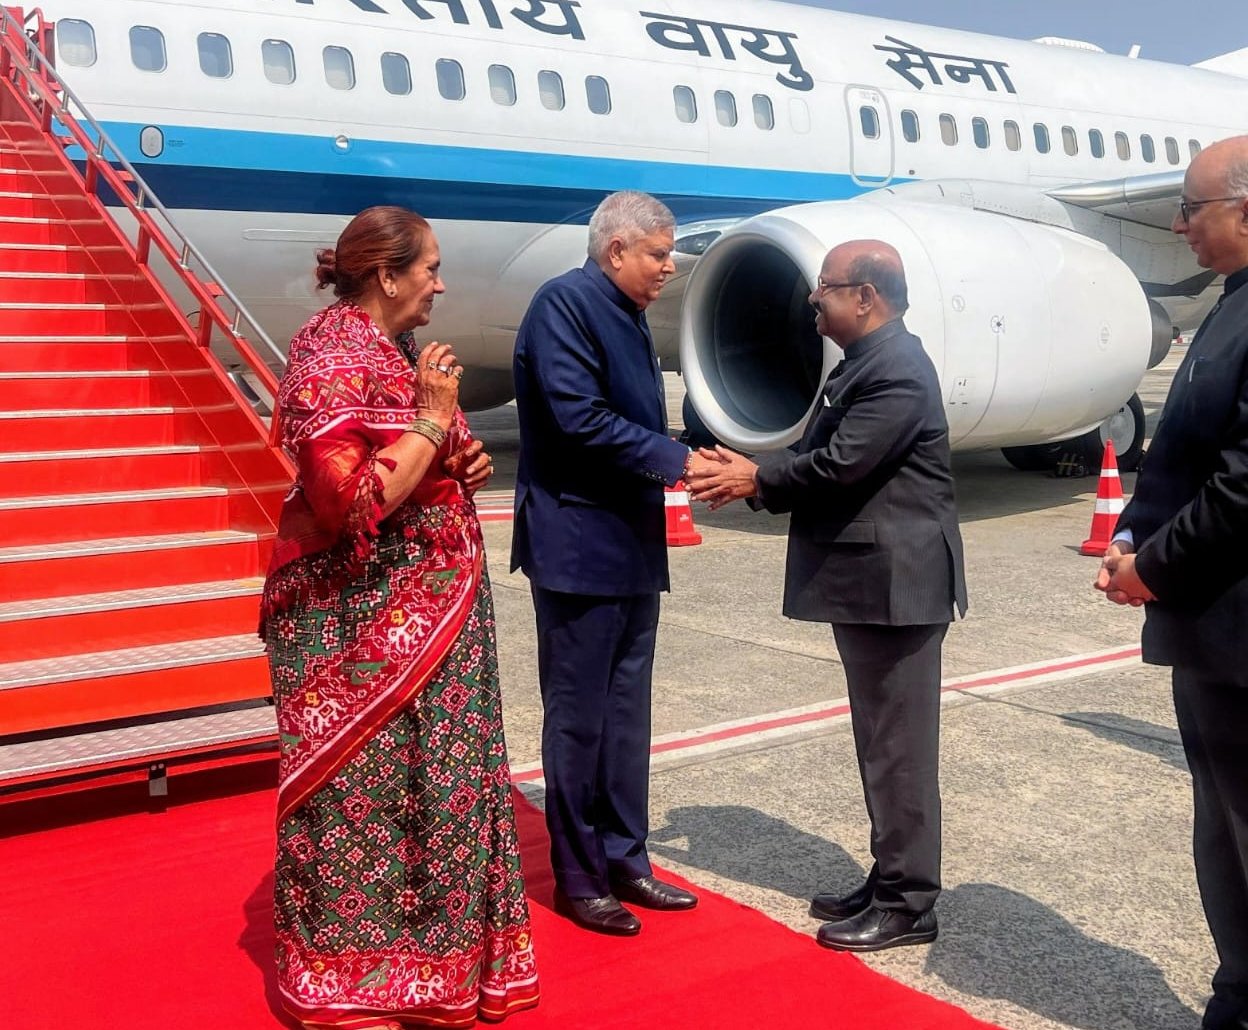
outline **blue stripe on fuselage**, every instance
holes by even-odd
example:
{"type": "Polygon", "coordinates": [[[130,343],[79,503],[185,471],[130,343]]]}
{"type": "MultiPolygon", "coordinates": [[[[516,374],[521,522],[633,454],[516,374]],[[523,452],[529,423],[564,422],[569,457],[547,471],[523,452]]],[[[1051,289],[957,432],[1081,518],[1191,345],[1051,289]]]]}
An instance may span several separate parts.
{"type": "Polygon", "coordinates": [[[664,198],[680,220],[746,216],[787,204],[852,197],[865,190],[847,175],[430,145],[359,139],[341,151],[329,137],[162,125],[166,149],[156,160],[143,157],[138,144],[142,124],[107,122],[104,129],[134,164],[164,204],[169,208],[351,215],[372,204],[399,203],[438,219],[585,224],[597,203],[609,192],[626,188],[641,189],[664,198]]]}

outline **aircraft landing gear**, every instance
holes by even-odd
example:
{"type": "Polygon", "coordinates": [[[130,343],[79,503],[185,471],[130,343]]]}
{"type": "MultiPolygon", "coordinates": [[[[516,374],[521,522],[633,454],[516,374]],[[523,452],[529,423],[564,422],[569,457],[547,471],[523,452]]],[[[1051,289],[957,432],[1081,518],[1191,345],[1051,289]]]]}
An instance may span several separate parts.
{"type": "Polygon", "coordinates": [[[1145,421],[1142,403],[1134,393],[1128,402],[1102,422],[1100,426],[1078,437],[1048,444],[1003,448],[1002,453],[1011,465],[1023,471],[1050,471],[1059,476],[1098,474],[1106,442],[1112,439],[1120,471],[1136,471],[1142,458],[1145,435],[1145,421]]]}

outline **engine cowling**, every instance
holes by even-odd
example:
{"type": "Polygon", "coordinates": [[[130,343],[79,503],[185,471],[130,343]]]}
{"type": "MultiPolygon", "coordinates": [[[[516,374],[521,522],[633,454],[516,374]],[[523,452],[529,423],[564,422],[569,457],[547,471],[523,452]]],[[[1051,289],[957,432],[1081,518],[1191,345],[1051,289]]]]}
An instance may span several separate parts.
{"type": "Polygon", "coordinates": [[[1085,432],[1119,409],[1135,390],[1149,362],[1154,329],[1147,299],[1129,268],[1101,244],[1067,230],[958,207],[902,200],[880,194],[849,201],[817,203],[776,210],[738,224],[715,241],[697,263],[685,292],[679,353],[688,396],[708,429],[727,444],[750,452],[784,447],[798,439],[823,381],[842,355],[833,342],[818,335],[808,299],[827,251],[839,242],[861,238],[881,239],[897,247],[906,269],[910,301],[907,324],[921,338],[939,373],[954,448],[971,449],[1048,442],[1085,432]]]}

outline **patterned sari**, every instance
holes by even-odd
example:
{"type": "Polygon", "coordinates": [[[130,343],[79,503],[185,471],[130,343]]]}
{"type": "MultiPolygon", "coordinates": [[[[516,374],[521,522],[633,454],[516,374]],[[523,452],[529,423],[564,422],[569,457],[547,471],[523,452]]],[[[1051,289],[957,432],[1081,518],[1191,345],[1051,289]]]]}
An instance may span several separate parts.
{"type": "Polygon", "coordinates": [[[365,1027],[392,1019],[414,1025],[464,1027],[536,1004],[538,992],[528,910],[520,866],[501,717],[492,604],[479,525],[471,499],[441,469],[445,457],[471,440],[462,412],[418,489],[396,510],[381,520],[382,483],[376,472],[377,451],[396,439],[415,415],[411,361],[356,305],[340,301],[318,314],[294,337],[278,400],[277,432],[298,463],[299,479],[285,503],[262,605],[261,636],[267,641],[281,744],[275,901],[278,984],[289,1012],[310,1027],[365,1027]]]}

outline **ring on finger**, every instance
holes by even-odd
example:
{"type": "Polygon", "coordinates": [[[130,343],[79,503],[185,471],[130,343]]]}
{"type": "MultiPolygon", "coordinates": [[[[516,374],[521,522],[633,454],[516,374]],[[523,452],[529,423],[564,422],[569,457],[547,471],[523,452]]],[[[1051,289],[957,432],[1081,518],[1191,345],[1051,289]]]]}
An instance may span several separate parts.
{"type": "Polygon", "coordinates": [[[452,374],[458,379],[462,379],[465,371],[461,368],[456,368],[452,374]]]}
{"type": "Polygon", "coordinates": [[[444,375],[450,375],[452,370],[450,366],[439,364],[436,367],[436,371],[444,375]]]}

